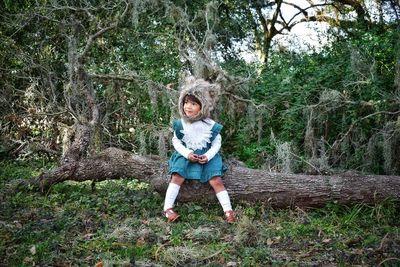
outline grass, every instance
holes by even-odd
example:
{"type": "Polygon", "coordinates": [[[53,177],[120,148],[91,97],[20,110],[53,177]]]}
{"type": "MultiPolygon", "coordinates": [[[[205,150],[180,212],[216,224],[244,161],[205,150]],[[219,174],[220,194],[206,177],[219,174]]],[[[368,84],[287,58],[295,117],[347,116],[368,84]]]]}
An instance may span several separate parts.
{"type": "Polygon", "coordinates": [[[26,179],[53,165],[43,161],[17,162],[0,162],[0,266],[94,266],[100,262],[105,266],[308,266],[400,266],[399,204],[389,200],[371,206],[360,204],[350,207],[343,207],[332,203],[323,208],[304,211],[300,209],[286,210],[275,210],[261,204],[247,203],[233,203],[240,218],[237,224],[229,225],[223,221],[221,209],[217,203],[177,203],[177,210],[181,215],[180,221],[169,225],[161,215],[163,199],[146,185],[135,180],[106,181],[96,184],[96,191],[92,192],[90,183],[67,182],[54,186],[44,194],[28,191],[10,193],[7,187],[17,179],[26,179]]]}

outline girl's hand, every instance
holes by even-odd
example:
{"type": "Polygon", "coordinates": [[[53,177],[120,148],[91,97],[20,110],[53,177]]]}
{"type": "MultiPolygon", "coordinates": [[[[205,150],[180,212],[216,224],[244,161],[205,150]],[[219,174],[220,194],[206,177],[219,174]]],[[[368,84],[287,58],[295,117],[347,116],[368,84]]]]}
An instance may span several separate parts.
{"type": "Polygon", "coordinates": [[[193,152],[188,155],[188,160],[192,162],[198,162],[199,160],[199,156],[195,154],[193,152]]]}
{"type": "Polygon", "coordinates": [[[203,155],[199,156],[198,157],[198,162],[201,164],[205,164],[209,161],[208,160],[207,156],[203,155]]]}

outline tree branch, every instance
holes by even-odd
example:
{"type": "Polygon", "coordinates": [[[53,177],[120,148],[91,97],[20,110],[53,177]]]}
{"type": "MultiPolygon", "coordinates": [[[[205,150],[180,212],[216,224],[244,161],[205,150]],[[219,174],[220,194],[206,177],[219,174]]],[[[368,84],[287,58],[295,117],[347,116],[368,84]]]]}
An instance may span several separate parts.
{"type": "Polygon", "coordinates": [[[379,111],[374,113],[373,113],[359,119],[355,121],[351,124],[349,128],[346,132],[340,139],[335,141],[332,146],[332,149],[334,149],[338,147],[343,141],[351,132],[357,123],[369,118],[380,114],[395,115],[400,113],[400,111],[394,112],[383,111],[379,111]]]}
{"type": "Polygon", "coordinates": [[[117,27],[120,19],[122,19],[126,15],[129,8],[129,2],[125,2],[126,4],[125,8],[121,16],[117,17],[115,21],[108,26],[109,27],[102,28],[97,32],[89,36],[89,37],[86,44],[84,49],[83,50],[80,54],[78,58],[80,62],[84,62],[82,60],[85,58],[88,52],[93,45],[95,40],[100,37],[107,32],[117,27]]]}

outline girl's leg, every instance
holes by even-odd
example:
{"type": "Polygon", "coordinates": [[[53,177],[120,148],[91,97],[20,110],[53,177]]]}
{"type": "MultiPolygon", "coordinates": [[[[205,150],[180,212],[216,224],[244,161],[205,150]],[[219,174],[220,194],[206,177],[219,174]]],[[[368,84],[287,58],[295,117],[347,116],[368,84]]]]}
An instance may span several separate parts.
{"type": "Polygon", "coordinates": [[[236,221],[235,217],[227,190],[226,190],[222,180],[221,177],[217,176],[212,178],[209,182],[211,186],[212,186],[221,205],[225,214],[226,218],[229,223],[232,223],[236,221]]]}
{"type": "Polygon", "coordinates": [[[172,210],[173,207],[181,186],[184,182],[184,178],[178,174],[177,173],[173,173],[168,188],[166,192],[164,204],[164,212],[169,221],[174,221],[180,216],[172,210]]]}

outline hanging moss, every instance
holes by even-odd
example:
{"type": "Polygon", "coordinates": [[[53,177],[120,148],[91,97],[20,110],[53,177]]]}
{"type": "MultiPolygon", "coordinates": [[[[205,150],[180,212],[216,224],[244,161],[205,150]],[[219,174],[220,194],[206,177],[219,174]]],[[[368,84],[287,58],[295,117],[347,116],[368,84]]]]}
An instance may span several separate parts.
{"type": "Polygon", "coordinates": [[[167,157],[167,153],[166,138],[166,133],[165,135],[164,131],[159,131],[158,134],[158,155],[164,158],[167,157]]]}
{"type": "Polygon", "coordinates": [[[293,163],[294,161],[291,149],[291,145],[289,142],[285,142],[277,145],[277,158],[278,168],[281,172],[286,173],[293,173],[293,163]]]}
{"type": "Polygon", "coordinates": [[[141,155],[146,155],[148,150],[148,144],[146,140],[146,135],[145,131],[141,130],[139,133],[138,139],[139,143],[139,149],[138,153],[141,155]]]}
{"type": "Polygon", "coordinates": [[[400,130],[397,126],[395,122],[390,122],[385,125],[382,135],[383,139],[383,144],[382,150],[384,161],[384,170],[386,174],[392,175],[396,175],[400,174],[400,157],[399,159],[400,151],[400,130]]]}
{"type": "Polygon", "coordinates": [[[384,158],[383,157],[383,136],[380,132],[371,136],[371,137],[368,142],[367,148],[367,152],[366,156],[367,164],[365,168],[366,172],[379,173],[383,173],[384,158]]]}

